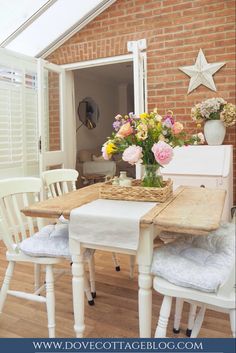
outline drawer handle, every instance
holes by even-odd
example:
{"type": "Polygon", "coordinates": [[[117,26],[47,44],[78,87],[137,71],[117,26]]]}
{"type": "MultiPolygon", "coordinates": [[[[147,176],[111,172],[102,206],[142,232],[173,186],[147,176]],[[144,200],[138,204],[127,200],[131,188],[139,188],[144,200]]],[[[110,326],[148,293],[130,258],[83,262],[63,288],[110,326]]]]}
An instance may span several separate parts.
{"type": "Polygon", "coordinates": [[[203,185],[200,185],[201,188],[205,188],[205,185],[201,184],[203,185]]]}

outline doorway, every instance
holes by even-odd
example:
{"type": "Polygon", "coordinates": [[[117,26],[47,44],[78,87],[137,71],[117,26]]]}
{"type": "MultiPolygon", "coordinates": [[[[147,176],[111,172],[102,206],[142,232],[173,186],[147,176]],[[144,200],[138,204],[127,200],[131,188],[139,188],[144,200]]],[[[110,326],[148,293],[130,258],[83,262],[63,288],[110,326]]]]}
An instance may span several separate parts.
{"type": "Polygon", "coordinates": [[[134,99],[133,68],[132,62],[126,62],[94,67],[74,70],[76,119],[77,135],[77,151],[83,149],[101,150],[102,145],[111,134],[113,130],[112,125],[114,121],[114,117],[118,114],[124,115],[134,111],[134,99]],[[80,119],[80,115],[78,111],[79,106],[83,100],[88,97],[90,97],[96,106],[98,111],[98,116],[94,117],[94,122],[96,126],[93,128],[88,128],[80,119]]]}
{"type": "MultiPolygon", "coordinates": [[[[71,74],[71,84],[73,80],[74,112],[74,121],[77,127],[70,131],[70,139],[74,141],[76,160],[76,169],[81,173],[81,164],[88,159],[93,162],[94,153],[87,153],[87,151],[95,149],[99,158],[101,155],[101,148],[103,144],[112,133],[112,125],[117,114],[127,114],[130,112],[137,114],[147,111],[147,90],[146,39],[128,42],[127,47],[129,54],[111,57],[102,58],[62,65],[66,72],[66,77],[71,74]],[[96,127],[89,129],[91,125],[90,121],[83,124],[78,118],[78,106],[85,100],[93,102],[93,107],[90,111],[99,111],[99,116],[95,122],[96,127]],[[82,156],[79,156],[79,152],[82,148],[82,156]],[[105,102],[104,108],[101,99],[105,102]]],[[[72,116],[71,112],[67,116],[67,123],[71,120],[72,116]]],[[[136,175],[133,170],[131,176],[136,175]]],[[[84,109],[87,105],[81,104],[84,109]]]]}
{"type": "Polygon", "coordinates": [[[113,132],[113,125],[114,119],[117,114],[125,115],[130,112],[134,112],[134,93],[133,70],[133,61],[91,67],[74,70],[75,100],[76,122],[77,169],[81,175],[88,174],[84,171],[88,169],[93,174],[97,175],[101,174],[105,175],[114,173],[118,175],[121,168],[126,169],[128,175],[133,176],[135,172],[134,167],[128,165],[117,160],[107,163],[97,163],[102,154],[101,151],[102,146],[107,139],[113,132]],[[93,113],[92,122],[93,126],[86,124],[82,117],[83,111],[83,101],[92,102],[91,110],[93,113]]]}

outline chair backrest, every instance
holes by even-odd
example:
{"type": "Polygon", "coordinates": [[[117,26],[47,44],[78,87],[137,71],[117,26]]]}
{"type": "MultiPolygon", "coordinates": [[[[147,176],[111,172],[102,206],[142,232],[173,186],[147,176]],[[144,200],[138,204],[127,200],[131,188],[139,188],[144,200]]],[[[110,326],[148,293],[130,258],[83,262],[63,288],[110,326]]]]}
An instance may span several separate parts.
{"type": "Polygon", "coordinates": [[[76,189],[76,182],[78,178],[79,172],[73,169],[53,169],[55,170],[46,171],[42,173],[42,177],[44,184],[48,190],[48,196],[52,198],[53,197],[59,196],[70,191],[72,191],[76,189]]]}
{"type": "Polygon", "coordinates": [[[42,182],[40,178],[21,177],[23,178],[15,178],[0,180],[0,225],[2,229],[2,238],[9,252],[13,252],[17,251],[15,244],[17,244],[27,237],[35,233],[35,225],[40,229],[42,225],[41,219],[27,217],[20,211],[22,208],[27,207],[32,203],[39,201],[42,182]]]}

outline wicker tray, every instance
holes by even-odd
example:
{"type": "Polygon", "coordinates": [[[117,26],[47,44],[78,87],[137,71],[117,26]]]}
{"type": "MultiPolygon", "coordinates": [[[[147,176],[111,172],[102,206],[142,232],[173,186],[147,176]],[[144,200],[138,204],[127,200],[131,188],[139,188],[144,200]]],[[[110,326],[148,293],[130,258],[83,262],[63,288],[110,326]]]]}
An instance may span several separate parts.
{"type": "Polygon", "coordinates": [[[100,198],[105,199],[121,200],[134,201],[150,201],[165,202],[173,193],[173,182],[170,178],[166,181],[164,181],[165,186],[163,188],[151,187],[145,187],[141,186],[141,180],[132,180],[132,186],[127,187],[123,186],[112,185],[112,182],[110,181],[103,183],[100,187],[100,198]]]}

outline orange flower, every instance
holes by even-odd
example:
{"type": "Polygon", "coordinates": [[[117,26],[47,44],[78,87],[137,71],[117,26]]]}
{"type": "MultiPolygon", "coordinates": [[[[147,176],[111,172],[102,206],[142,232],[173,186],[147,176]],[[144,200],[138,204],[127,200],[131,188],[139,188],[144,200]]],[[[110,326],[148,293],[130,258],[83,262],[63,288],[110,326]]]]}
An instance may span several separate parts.
{"type": "Polygon", "coordinates": [[[173,132],[175,135],[180,133],[183,129],[183,124],[179,122],[175,122],[173,126],[173,132]]]}
{"type": "Polygon", "coordinates": [[[120,129],[116,135],[118,137],[123,138],[128,136],[132,134],[133,133],[133,129],[130,124],[130,122],[125,123],[124,125],[122,125],[120,129]]]}

